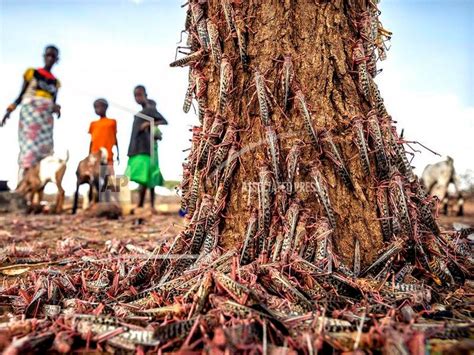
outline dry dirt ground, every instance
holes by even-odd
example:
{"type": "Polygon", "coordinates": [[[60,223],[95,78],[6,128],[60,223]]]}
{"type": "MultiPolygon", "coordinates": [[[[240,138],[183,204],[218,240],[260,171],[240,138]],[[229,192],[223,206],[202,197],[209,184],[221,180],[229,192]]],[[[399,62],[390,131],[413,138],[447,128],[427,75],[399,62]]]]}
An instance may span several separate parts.
{"type": "Polygon", "coordinates": [[[178,215],[178,204],[158,205],[158,213],[151,213],[150,209],[139,210],[135,215],[127,215],[117,219],[95,218],[82,213],[75,216],[70,214],[50,215],[0,214],[0,241],[2,247],[17,246],[15,247],[29,246],[36,248],[46,249],[54,254],[56,247],[62,242],[70,238],[82,243],[91,251],[103,248],[107,241],[120,241],[124,244],[129,243],[139,245],[148,249],[153,249],[156,242],[164,238],[171,238],[177,235],[184,224],[184,219],[178,215]]]}
{"type": "Polygon", "coordinates": [[[440,215],[438,220],[441,225],[446,229],[452,229],[453,223],[460,223],[474,227],[474,198],[470,198],[472,199],[467,200],[464,206],[464,216],[460,217],[456,216],[455,212],[450,210],[449,216],[440,215]]]}
{"type": "MultiPolygon", "coordinates": [[[[101,249],[108,240],[119,240],[125,243],[137,243],[152,249],[154,242],[162,238],[170,238],[176,235],[184,225],[184,219],[178,215],[179,205],[179,199],[166,197],[157,206],[158,213],[154,214],[147,208],[137,211],[135,215],[127,215],[115,220],[110,220],[103,218],[92,218],[83,213],[73,216],[68,213],[64,213],[60,215],[50,215],[0,214],[0,242],[2,247],[14,245],[19,246],[26,246],[32,243],[44,247],[54,249],[59,242],[68,238],[73,238],[77,240],[87,242],[88,247],[92,249],[101,249]]],[[[447,230],[453,230],[453,223],[460,223],[474,227],[474,200],[468,200],[465,205],[465,215],[461,218],[452,213],[448,216],[440,215],[438,221],[447,230]]]]}

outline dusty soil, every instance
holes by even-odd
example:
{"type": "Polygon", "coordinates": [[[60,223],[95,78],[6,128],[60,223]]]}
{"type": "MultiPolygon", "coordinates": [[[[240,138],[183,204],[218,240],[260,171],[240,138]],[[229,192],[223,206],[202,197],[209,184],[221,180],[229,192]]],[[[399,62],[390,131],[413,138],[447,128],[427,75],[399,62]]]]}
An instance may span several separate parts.
{"type": "Polygon", "coordinates": [[[59,241],[69,238],[85,241],[93,249],[102,247],[107,240],[118,240],[129,243],[150,244],[159,239],[173,237],[180,231],[184,222],[182,218],[178,216],[178,210],[177,206],[159,206],[158,210],[165,210],[169,212],[160,212],[153,214],[148,210],[139,211],[134,215],[128,215],[115,220],[110,220],[103,218],[90,218],[83,213],[75,216],[69,214],[55,215],[40,215],[8,214],[0,215],[0,239],[2,246],[17,245],[26,245],[33,243],[38,246],[47,246],[53,250],[59,241]]]}
{"type": "Polygon", "coordinates": [[[446,229],[452,229],[453,223],[460,223],[474,227],[474,199],[470,198],[472,199],[466,200],[464,207],[464,216],[460,217],[456,216],[456,213],[450,209],[448,216],[440,215],[439,218],[439,223],[446,229]]]}
{"type": "MultiPolygon", "coordinates": [[[[162,203],[157,205],[158,214],[154,214],[147,208],[138,211],[133,215],[128,215],[116,220],[109,220],[102,218],[91,218],[82,213],[75,216],[65,213],[61,215],[48,215],[0,214],[0,241],[3,247],[14,244],[19,246],[33,243],[37,245],[54,249],[58,241],[73,238],[86,241],[92,249],[102,248],[107,240],[118,240],[129,243],[135,243],[152,246],[153,242],[159,239],[174,237],[184,226],[184,219],[178,216],[179,206],[178,198],[168,198],[162,203]]],[[[465,206],[465,214],[462,218],[457,216],[452,211],[449,216],[439,215],[438,222],[447,230],[453,230],[453,223],[460,223],[474,227],[474,200],[467,200],[465,206]]]]}

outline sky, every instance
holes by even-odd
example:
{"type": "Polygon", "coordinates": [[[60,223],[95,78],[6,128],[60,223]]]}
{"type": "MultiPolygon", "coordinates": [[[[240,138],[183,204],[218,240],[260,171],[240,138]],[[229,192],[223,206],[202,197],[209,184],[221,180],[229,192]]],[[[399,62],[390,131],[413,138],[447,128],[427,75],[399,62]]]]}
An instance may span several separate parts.
{"type": "MultiPolygon", "coordinates": [[[[164,138],[159,147],[160,163],[165,179],[180,180],[182,162],[187,154],[182,151],[189,147],[190,127],[198,122],[194,113],[183,114],[182,104],[187,82],[187,69],[169,68],[184,23],[185,11],[178,0],[108,0],[82,1],[0,0],[0,75],[2,82],[0,89],[0,112],[18,96],[23,73],[29,67],[42,66],[42,53],[45,45],[52,43],[60,48],[60,63],[53,69],[62,84],[58,99],[62,107],[62,117],[55,121],[55,150],[59,156],[69,150],[70,160],[64,184],[68,194],[74,192],[76,164],[87,155],[89,146],[88,126],[96,118],[91,104],[97,97],[105,97],[110,103],[108,116],[117,120],[121,163],[115,170],[119,174],[124,171],[133,115],[139,108],[133,98],[133,89],[138,83],[146,86],[150,97],[156,101],[158,109],[168,120],[170,125],[162,128],[164,138]]],[[[389,111],[409,140],[418,141],[445,156],[452,155],[459,173],[473,168],[474,84],[473,65],[474,59],[473,28],[474,1],[442,1],[382,0],[380,7],[382,11],[381,19],[385,27],[394,33],[386,61],[378,64],[384,71],[376,78],[389,111]]],[[[17,177],[17,132],[19,109],[16,110],[6,127],[0,128],[0,180],[10,180],[13,187],[17,177]]],[[[419,174],[427,164],[441,160],[419,146],[413,145],[422,152],[416,155],[413,162],[419,174]]]]}

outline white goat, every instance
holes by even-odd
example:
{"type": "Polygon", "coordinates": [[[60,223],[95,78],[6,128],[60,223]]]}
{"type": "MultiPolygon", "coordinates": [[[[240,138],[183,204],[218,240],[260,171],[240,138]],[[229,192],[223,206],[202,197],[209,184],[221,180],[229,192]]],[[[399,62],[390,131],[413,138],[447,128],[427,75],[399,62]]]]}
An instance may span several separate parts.
{"type": "Polygon", "coordinates": [[[459,217],[463,215],[463,208],[464,200],[461,193],[459,185],[459,180],[456,174],[454,166],[454,162],[452,158],[448,156],[446,160],[434,164],[430,164],[426,166],[422,174],[421,180],[430,195],[435,196],[442,202],[444,214],[447,215],[448,211],[448,189],[450,184],[453,184],[457,195],[458,213],[459,217]]]}

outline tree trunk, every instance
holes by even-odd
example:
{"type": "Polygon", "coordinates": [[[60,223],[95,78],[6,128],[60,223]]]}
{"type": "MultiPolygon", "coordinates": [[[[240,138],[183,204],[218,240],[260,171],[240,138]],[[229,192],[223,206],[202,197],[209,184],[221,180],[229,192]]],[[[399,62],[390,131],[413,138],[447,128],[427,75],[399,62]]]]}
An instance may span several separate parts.
{"type": "MultiPolygon", "coordinates": [[[[226,209],[219,217],[218,245],[226,250],[242,245],[251,212],[258,204],[259,171],[265,164],[273,171],[265,125],[262,121],[255,79],[256,70],[264,77],[270,109],[270,126],[276,132],[280,154],[278,161],[284,185],[289,186],[285,162],[292,147],[298,145],[301,150],[298,173],[295,179],[296,192],[288,195],[287,207],[295,200],[308,215],[307,232],[309,236],[315,232],[311,225],[327,215],[315,191],[310,173],[313,167],[318,167],[328,190],[330,203],[335,214],[336,224],[333,236],[334,251],[348,266],[353,264],[355,244],[359,241],[362,264],[369,265],[384,244],[377,213],[375,173],[366,177],[361,166],[352,126],[353,117],[365,117],[371,106],[358,85],[357,65],[352,61],[354,45],[360,36],[356,23],[357,15],[369,9],[357,2],[271,1],[250,1],[229,3],[237,31],[230,32],[221,1],[208,1],[203,9],[207,10],[207,18],[217,25],[222,45],[222,57],[229,61],[232,68],[232,90],[221,116],[226,128],[236,125],[240,150],[238,154],[239,161],[226,198],[226,209]],[[348,171],[354,188],[351,192],[336,172],[336,165],[331,158],[330,143],[324,142],[324,133],[330,133],[348,171]],[[319,144],[312,144],[312,137],[306,132],[305,119],[294,96],[300,89],[310,112],[319,144]],[[284,57],[291,58],[294,71],[287,110],[283,105],[284,57]],[[248,65],[243,65],[239,53],[239,31],[247,43],[248,65]]],[[[206,109],[211,121],[218,114],[220,71],[210,49],[208,57],[192,63],[195,75],[200,75],[207,83],[207,100],[200,100],[200,111],[206,109]]],[[[215,174],[203,168],[197,170],[200,182],[197,204],[191,211],[198,211],[204,193],[216,198],[215,174]]],[[[268,238],[275,240],[279,226],[285,228],[285,215],[278,214],[277,203],[272,193],[272,226],[268,238]]],[[[223,131],[215,139],[208,158],[212,162],[223,136],[223,131]]],[[[184,185],[192,186],[194,171],[185,171],[184,185]]],[[[200,152],[198,143],[188,159],[191,166],[200,152]]],[[[211,124],[198,139],[207,140],[211,124]]],[[[185,188],[186,204],[191,193],[185,188]]],[[[274,191],[281,184],[273,183],[274,191]]]]}
{"type": "MultiPolygon", "coordinates": [[[[188,211],[188,225],[172,245],[171,252],[184,256],[168,265],[161,282],[173,280],[190,267],[196,272],[204,266],[230,271],[230,265],[248,265],[246,277],[236,277],[239,281],[254,284],[254,276],[262,280],[261,303],[271,289],[280,296],[292,293],[304,309],[315,309],[335,289],[354,298],[369,291],[356,283],[358,278],[368,278],[377,291],[388,286],[387,280],[395,280],[402,290],[404,280],[448,286],[464,280],[472,262],[466,240],[459,245],[440,231],[432,212],[434,205],[414,174],[403,145],[374,80],[377,60],[385,58],[385,42],[392,34],[380,25],[377,6],[368,1],[266,1],[190,1],[186,26],[191,53],[170,66],[190,66],[190,81],[183,109],[188,112],[192,98],[196,99],[201,125],[193,128],[192,145],[181,183],[183,209],[188,211]],[[462,262],[452,259],[453,254],[465,258],[462,262]],[[305,281],[292,284],[286,277],[305,281]],[[304,290],[307,295],[297,294],[294,287],[304,290]],[[315,279],[308,280],[304,277],[309,272],[315,279]]],[[[213,280],[222,286],[223,281],[218,274],[213,280]]],[[[378,297],[373,295],[363,300],[371,302],[378,297]]],[[[423,290],[423,297],[429,298],[429,291],[423,290]]],[[[222,287],[229,292],[229,283],[222,287]]]]}

